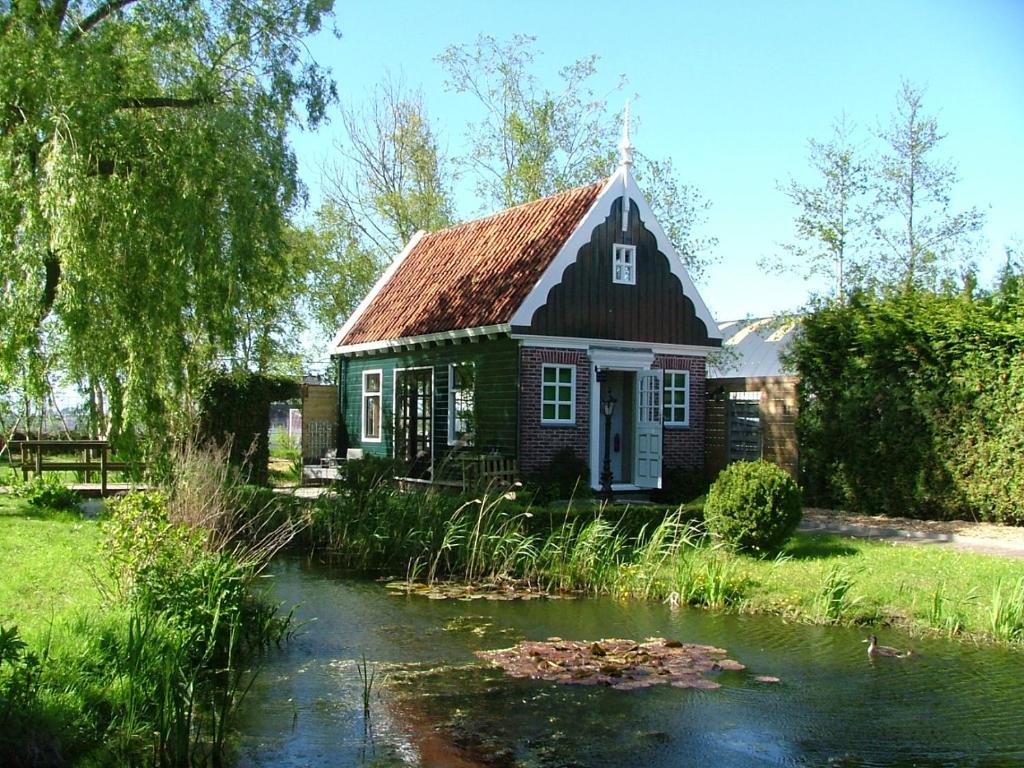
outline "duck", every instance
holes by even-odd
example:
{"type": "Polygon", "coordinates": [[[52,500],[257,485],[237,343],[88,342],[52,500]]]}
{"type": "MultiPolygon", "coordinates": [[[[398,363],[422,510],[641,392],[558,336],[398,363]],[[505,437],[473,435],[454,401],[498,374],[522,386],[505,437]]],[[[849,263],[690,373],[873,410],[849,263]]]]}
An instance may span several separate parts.
{"type": "Polygon", "coordinates": [[[868,656],[872,659],[876,657],[906,658],[912,655],[913,651],[903,651],[889,646],[879,645],[876,636],[872,634],[867,639],[862,641],[869,644],[867,651],[868,656]]]}

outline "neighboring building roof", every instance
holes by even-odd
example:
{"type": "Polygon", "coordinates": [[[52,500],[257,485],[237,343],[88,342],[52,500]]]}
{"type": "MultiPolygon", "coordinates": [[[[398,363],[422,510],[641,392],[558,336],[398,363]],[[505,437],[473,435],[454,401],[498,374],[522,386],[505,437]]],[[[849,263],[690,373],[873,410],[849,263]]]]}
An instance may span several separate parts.
{"type": "Polygon", "coordinates": [[[415,238],[390,271],[353,317],[354,322],[340,333],[334,347],[508,323],[572,233],[576,229],[607,184],[606,180],[525,204],[476,220],[415,238]]]}
{"type": "Polygon", "coordinates": [[[793,371],[787,370],[780,358],[787,350],[795,335],[799,318],[775,318],[769,317],[719,322],[718,326],[723,335],[722,352],[719,359],[709,360],[707,378],[744,378],[794,375],[793,371]]]}

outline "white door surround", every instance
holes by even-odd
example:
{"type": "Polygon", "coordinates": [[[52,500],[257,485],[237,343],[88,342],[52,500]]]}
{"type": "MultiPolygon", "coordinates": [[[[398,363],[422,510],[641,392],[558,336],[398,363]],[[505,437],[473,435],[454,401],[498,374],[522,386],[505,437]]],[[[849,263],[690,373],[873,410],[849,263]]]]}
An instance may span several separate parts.
{"type": "MultiPolygon", "coordinates": [[[[590,347],[588,351],[590,362],[590,418],[589,423],[590,463],[590,484],[593,490],[600,490],[600,476],[604,458],[601,453],[601,437],[604,420],[601,402],[601,389],[597,373],[604,370],[636,373],[657,371],[660,382],[661,369],[652,369],[655,356],[653,350],[626,349],[609,347],[590,347]]],[[[612,485],[614,491],[640,490],[641,486],[634,483],[612,485]]],[[[661,488],[660,467],[656,484],[646,483],[646,487],[661,488]]],[[[660,419],[658,425],[658,451],[660,456],[661,445],[660,419]]],[[[639,402],[634,402],[634,410],[639,409],[639,402]]],[[[634,466],[634,482],[636,477],[636,470],[634,466]]],[[[634,423],[638,420],[634,412],[634,423]]],[[[642,377],[637,376],[637,382],[642,377]]]]}

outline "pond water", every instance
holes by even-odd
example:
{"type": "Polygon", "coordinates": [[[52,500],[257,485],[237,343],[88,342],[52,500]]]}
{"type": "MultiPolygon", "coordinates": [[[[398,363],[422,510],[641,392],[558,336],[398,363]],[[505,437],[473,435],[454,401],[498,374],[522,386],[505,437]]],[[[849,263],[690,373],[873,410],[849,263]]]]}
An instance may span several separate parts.
{"type": "Polygon", "coordinates": [[[722,615],[693,610],[673,611],[663,604],[600,599],[515,601],[441,601],[391,594],[381,583],[349,578],[324,562],[282,557],[270,571],[275,597],[287,607],[298,604],[299,633],[271,655],[242,706],[238,766],[643,766],[977,766],[989,768],[1024,765],[1024,654],[999,648],[978,648],[937,640],[912,640],[887,630],[880,642],[916,650],[912,659],[868,659],[863,631],[790,624],[777,618],[722,615]],[[475,658],[475,650],[505,648],[525,639],[544,640],[551,635],[574,640],[663,637],[721,646],[748,669],[717,673],[718,690],[679,689],[663,686],[627,691],[511,678],[475,658]],[[364,716],[357,664],[363,656],[376,672],[368,717],[364,716]],[[778,676],[778,684],[757,682],[757,675],[778,676]]]}

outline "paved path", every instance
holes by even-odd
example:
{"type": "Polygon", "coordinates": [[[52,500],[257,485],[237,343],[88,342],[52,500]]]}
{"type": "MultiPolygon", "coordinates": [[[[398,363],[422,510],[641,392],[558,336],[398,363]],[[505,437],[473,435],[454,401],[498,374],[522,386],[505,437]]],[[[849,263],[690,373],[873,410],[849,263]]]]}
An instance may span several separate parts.
{"type": "Polygon", "coordinates": [[[867,518],[820,510],[807,510],[799,529],[805,532],[815,532],[908,544],[949,546],[961,550],[1024,559],[1024,528],[1016,528],[966,523],[930,524],[925,522],[900,519],[867,518]]]}

